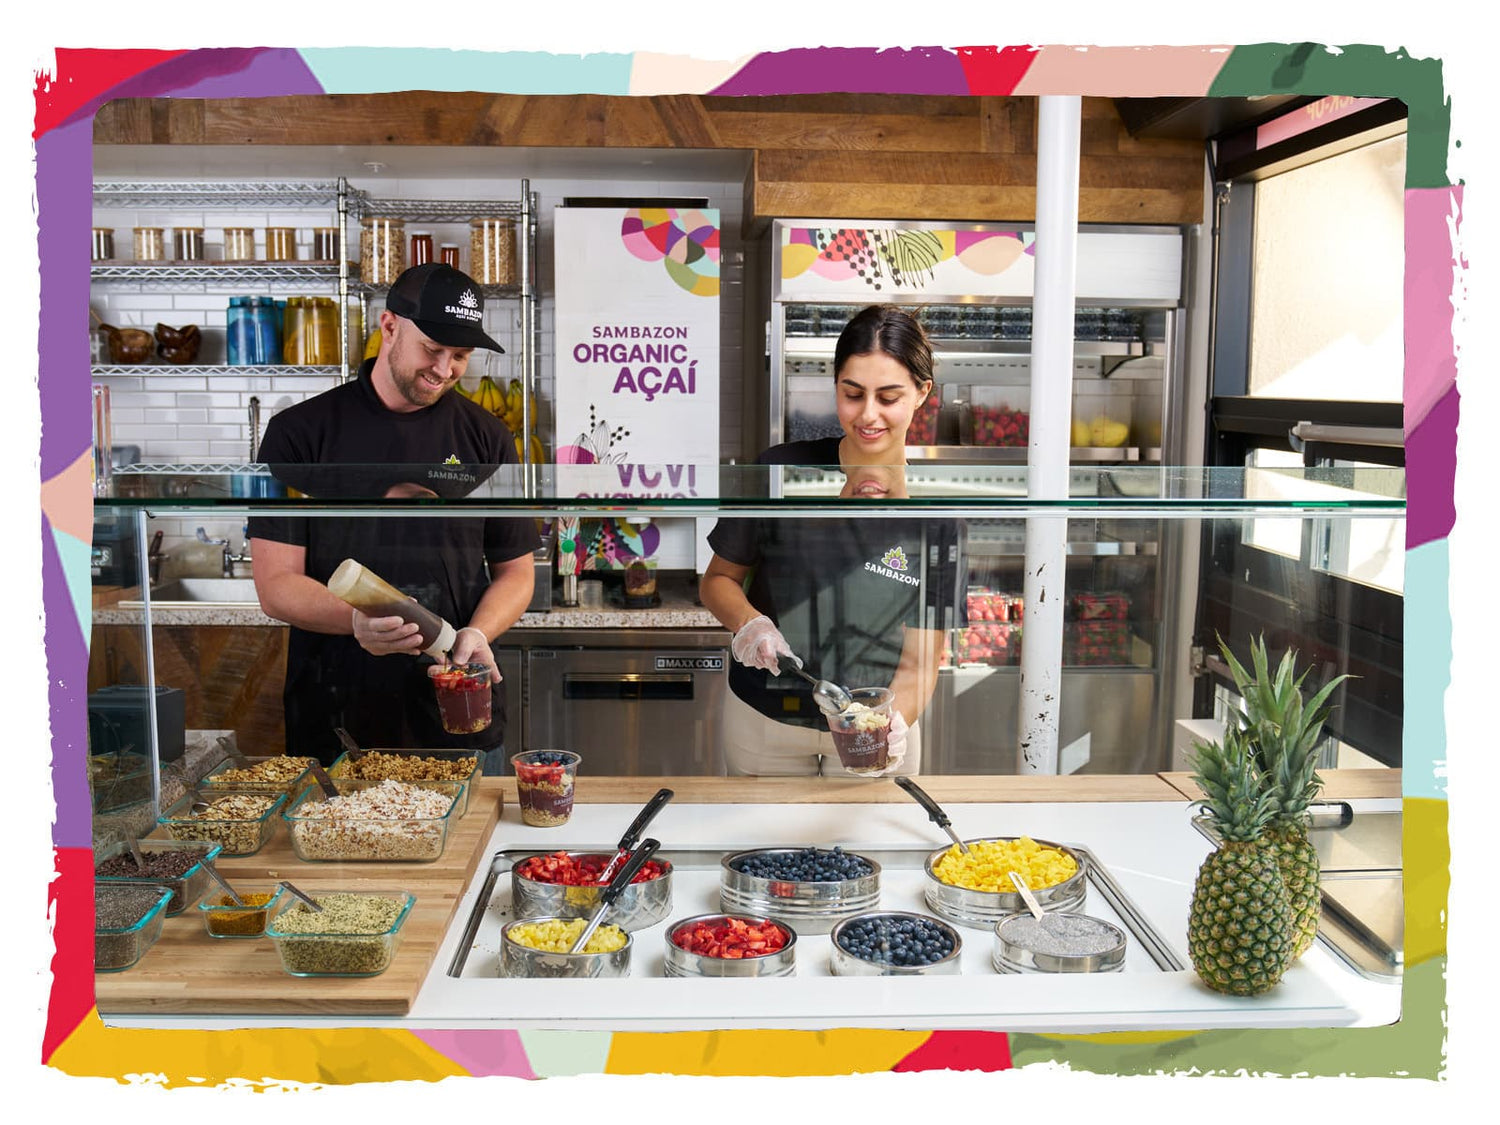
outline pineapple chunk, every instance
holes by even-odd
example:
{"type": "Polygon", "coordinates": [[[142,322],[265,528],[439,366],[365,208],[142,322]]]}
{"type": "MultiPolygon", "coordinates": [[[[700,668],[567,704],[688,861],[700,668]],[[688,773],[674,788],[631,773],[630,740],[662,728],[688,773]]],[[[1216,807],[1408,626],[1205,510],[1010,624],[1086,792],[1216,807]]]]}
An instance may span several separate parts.
{"type": "Polygon", "coordinates": [[[1094,447],[1109,448],[1123,446],[1128,438],[1129,428],[1127,424],[1113,420],[1101,415],[1092,420],[1089,427],[1091,442],[1094,447]]]}

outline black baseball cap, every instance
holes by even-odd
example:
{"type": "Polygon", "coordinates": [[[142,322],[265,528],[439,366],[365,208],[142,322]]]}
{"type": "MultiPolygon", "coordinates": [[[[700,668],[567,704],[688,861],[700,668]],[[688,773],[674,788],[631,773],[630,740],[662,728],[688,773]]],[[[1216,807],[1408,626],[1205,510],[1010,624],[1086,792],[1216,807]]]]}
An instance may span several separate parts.
{"type": "Polygon", "coordinates": [[[467,275],[455,268],[440,262],[429,262],[408,269],[396,278],[387,294],[386,309],[394,314],[409,319],[432,340],[450,347],[482,348],[503,354],[505,350],[482,330],[484,299],[480,286],[467,275]]]}

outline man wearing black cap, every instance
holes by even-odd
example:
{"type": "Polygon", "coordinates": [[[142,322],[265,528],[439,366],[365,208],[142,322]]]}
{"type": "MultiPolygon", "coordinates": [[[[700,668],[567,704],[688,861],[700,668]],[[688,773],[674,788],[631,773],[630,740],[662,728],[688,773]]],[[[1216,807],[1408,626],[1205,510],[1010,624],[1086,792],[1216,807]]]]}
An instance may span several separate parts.
{"type": "MultiPolygon", "coordinates": [[[[503,767],[504,697],[490,644],[520,617],[532,597],[536,527],[529,518],[262,517],[250,521],[254,577],[263,612],[291,625],[284,695],[287,752],[331,761],[341,750],[334,729],[341,727],[364,747],[475,748],[485,751],[485,773],[500,773],[503,767]],[[490,667],[493,720],[488,729],[469,736],[444,733],[427,673],[438,666],[422,655],[418,627],[397,617],[368,618],[332,594],[324,584],[343,559],[351,557],[454,625],[458,629],[450,656],[453,663],[482,662],[490,667]]],[[[513,436],[500,420],[460,394],[450,393],[464,374],[473,349],[504,350],[482,330],[484,295],[472,278],[445,264],[429,263],[407,270],[394,281],[379,319],[380,352],[359,369],[358,378],[278,412],[267,424],[259,455],[277,477],[310,496],[406,497],[467,495],[501,465],[518,462],[513,436]]]]}

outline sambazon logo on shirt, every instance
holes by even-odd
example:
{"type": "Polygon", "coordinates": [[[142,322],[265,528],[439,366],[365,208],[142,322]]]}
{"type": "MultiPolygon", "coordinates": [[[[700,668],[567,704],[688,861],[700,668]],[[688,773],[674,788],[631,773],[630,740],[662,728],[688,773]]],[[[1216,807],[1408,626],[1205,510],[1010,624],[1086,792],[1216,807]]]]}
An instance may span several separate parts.
{"type": "Polygon", "coordinates": [[[897,545],[884,552],[879,563],[865,561],[864,569],[873,573],[914,586],[920,586],[920,579],[905,572],[909,564],[902,546],[897,545]]]}
{"type": "Polygon", "coordinates": [[[450,314],[467,320],[476,321],[481,320],[481,314],[478,309],[478,299],[472,289],[466,289],[459,299],[458,305],[444,305],[444,311],[450,314]]]}

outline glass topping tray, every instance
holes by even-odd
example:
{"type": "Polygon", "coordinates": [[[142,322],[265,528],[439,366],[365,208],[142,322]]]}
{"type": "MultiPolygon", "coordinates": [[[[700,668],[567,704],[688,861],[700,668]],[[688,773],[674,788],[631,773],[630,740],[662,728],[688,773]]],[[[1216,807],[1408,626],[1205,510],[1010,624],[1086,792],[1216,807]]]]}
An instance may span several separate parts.
{"type": "MultiPolygon", "coordinates": [[[[630,974],[632,978],[664,977],[665,933],[674,922],[698,914],[720,912],[720,858],[746,848],[808,846],[796,843],[774,844],[759,843],[731,848],[662,849],[656,857],[673,863],[672,905],[665,920],[635,932],[630,974]]],[[[498,966],[501,927],[515,917],[511,909],[510,867],[539,849],[503,849],[494,855],[466,923],[466,929],[446,972],[450,978],[493,979],[502,977],[498,966]]],[[[1060,840],[1086,860],[1088,868],[1088,890],[1080,911],[1123,927],[1129,937],[1123,973],[1177,972],[1189,968],[1124,892],[1109,871],[1086,847],[1060,840]]],[[[926,903],[924,863],[932,847],[853,849],[881,865],[879,910],[904,910],[939,917],[926,903]]],[[[960,975],[996,975],[991,959],[995,942],[993,930],[953,924],[961,939],[960,975]]],[[[827,934],[798,933],[796,976],[828,977],[831,941],[827,934]]],[[[613,843],[558,846],[552,851],[612,853],[613,843]]]]}

